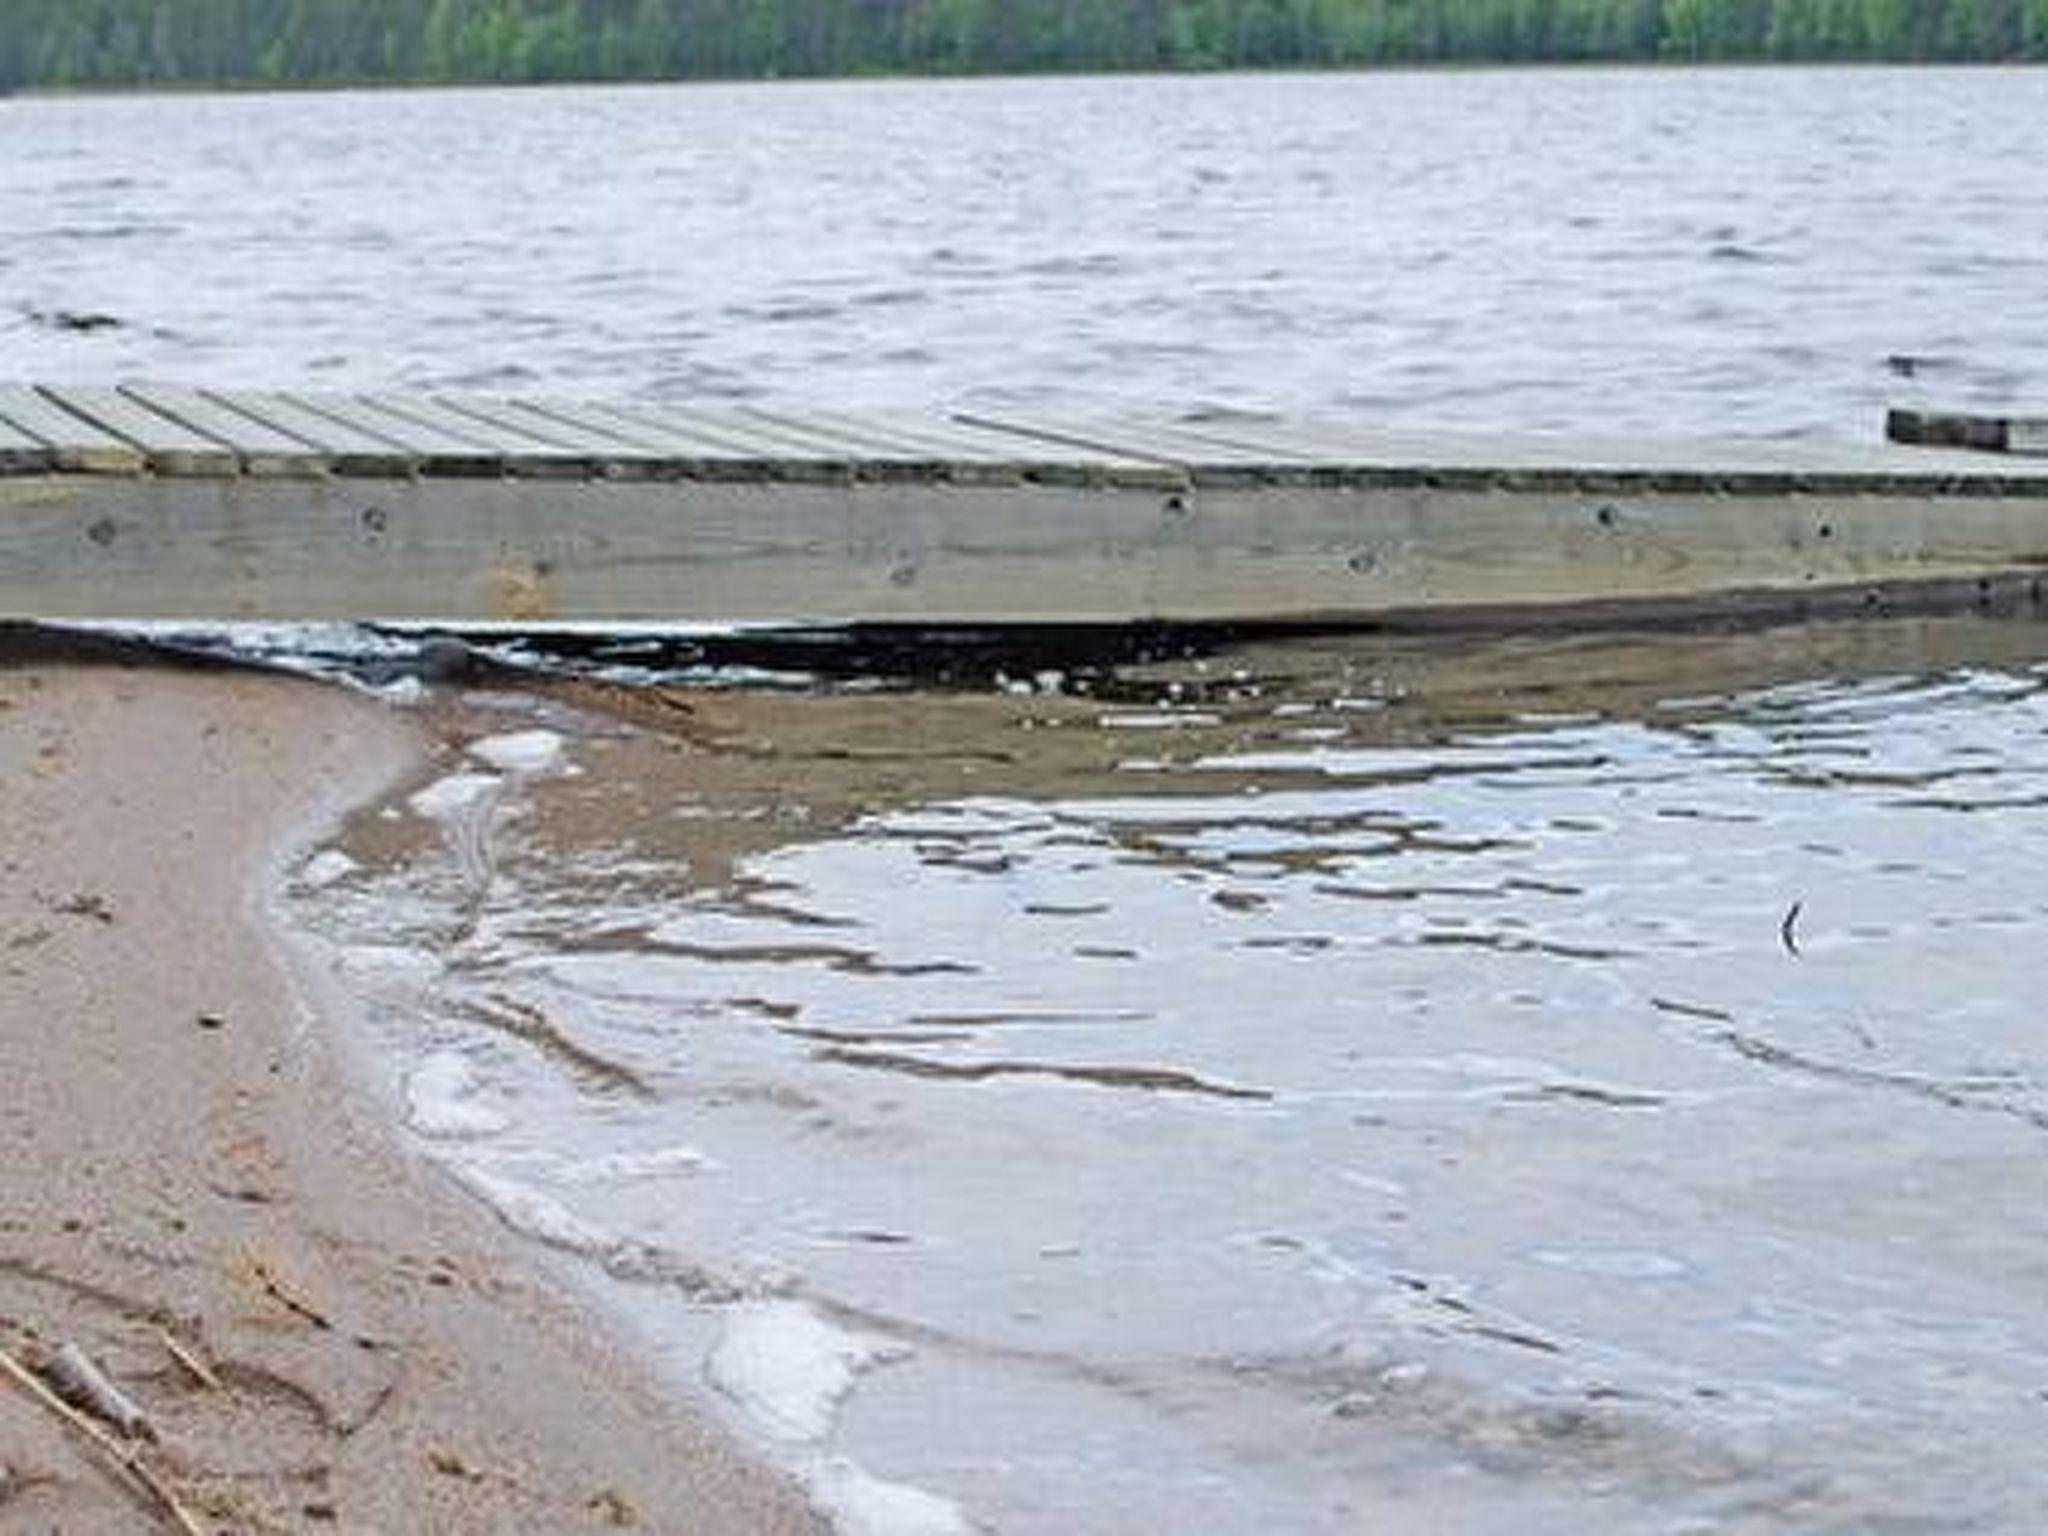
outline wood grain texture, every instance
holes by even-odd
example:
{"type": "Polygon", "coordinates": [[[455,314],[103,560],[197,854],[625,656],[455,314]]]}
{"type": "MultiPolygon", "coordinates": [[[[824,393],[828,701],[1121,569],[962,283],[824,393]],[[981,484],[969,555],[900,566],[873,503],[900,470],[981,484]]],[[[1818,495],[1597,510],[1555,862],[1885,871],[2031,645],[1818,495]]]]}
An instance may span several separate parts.
{"type": "Polygon", "coordinates": [[[0,417],[21,433],[34,438],[48,447],[54,468],[69,471],[124,474],[139,473],[147,466],[146,454],[135,445],[59,405],[43,393],[27,385],[0,385],[0,417]]]}
{"type": "Polygon", "coordinates": [[[551,444],[554,450],[585,466],[588,472],[610,478],[653,478],[661,475],[665,457],[656,449],[597,423],[561,414],[553,414],[518,401],[444,398],[442,404],[502,429],[551,444]]]}
{"type": "Polygon", "coordinates": [[[287,395],[291,405],[326,418],[353,432],[386,444],[404,454],[414,473],[455,477],[485,477],[503,474],[503,457],[478,437],[452,432],[384,408],[367,399],[343,395],[315,393],[287,395]]]}
{"type": "Polygon", "coordinates": [[[149,469],[158,474],[182,476],[217,476],[239,474],[240,463],[233,450],[223,443],[145,405],[114,387],[46,387],[43,393],[65,409],[130,442],[145,453],[149,469]]]}
{"type": "Polygon", "coordinates": [[[0,473],[25,474],[48,472],[56,467],[55,455],[48,444],[12,424],[6,417],[0,415],[0,473]]]}
{"type": "Polygon", "coordinates": [[[891,482],[808,483],[461,480],[326,481],[134,479],[50,475],[0,481],[0,613],[33,617],[354,618],[968,623],[1175,620],[1381,620],[1390,616],[1581,604],[1650,603],[1709,612],[1720,594],[1764,594],[1791,607],[1825,591],[2025,579],[2048,571],[2048,496],[1628,497],[1307,486],[1234,488],[1176,496],[1145,490],[891,482]]]}
{"type": "Polygon", "coordinates": [[[123,385],[122,392],[140,405],[221,444],[235,456],[240,471],[247,474],[301,476],[325,472],[327,461],[314,445],[269,422],[258,419],[201,392],[173,385],[123,385]]]}
{"type": "Polygon", "coordinates": [[[364,406],[388,416],[401,418],[423,428],[447,434],[451,439],[468,442],[495,457],[499,473],[545,478],[570,478],[597,473],[597,467],[590,458],[572,448],[565,433],[545,435],[534,429],[509,426],[482,413],[464,410],[437,398],[421,394],[407,393],[365,397],[364,406]]]}
{"type": "Polygon", "coordinates": [[[418,465],[418,456],[389,439],[351,425],[290,396],[275,392],[211,391],[207,394],[219,404],[307,443],[323,468],[338,475],[374,478],[412,474],[418,465]]]}

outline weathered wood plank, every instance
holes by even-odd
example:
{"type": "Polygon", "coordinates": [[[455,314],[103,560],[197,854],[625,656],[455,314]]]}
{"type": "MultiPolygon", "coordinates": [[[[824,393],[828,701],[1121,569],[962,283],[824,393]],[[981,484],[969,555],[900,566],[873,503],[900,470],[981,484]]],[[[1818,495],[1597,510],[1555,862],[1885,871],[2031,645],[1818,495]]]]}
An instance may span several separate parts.
{"type": "Polygon", "coordinates": [[[611,478],[651,478],[662,472],[664,456],[653,448],[628,440],[622,433],[550,413],[519,401],[467,397],[459,399],[442,398],[440,403],[505,430],[549,442],[560,451],[584,461],[595,473],[611,478]]]}
{"type": "Polygon", "coordinates": [[[758,431],[727,430],[646,402],[606,404],[579,402],[577,410],[596,413],[600,420],[615,420],[623,430],[656,435],[648,440],[667,444],[670,452],[686,456],[692,472],[706,477],[757,480],[778,479],[801,483],[843,480],[851,476],[854,466],[758,431]]]}
{"type": "Polygon", "coordinates": [[[1887,413],[1886,434],[1891,441],[1910,445],[1955,447],[2030,456],[2048,454],[2048,417],[1954,412],[1929,412],[1895,409],[1887,413]]]}
{"type": "Polygon", "coordinates": [[[784,428],[812,434],[829,434],[835,442],[872,445],[883,452],[952,467],[967,466],[1022,475],[1030,465],[1046,457],[1031,444],[961,426],[945,417],[905,418],[853,411],[786,404],[749,404],[741,408],[745,413],[784,428]]]}
{"type": "Polygon", "coordinates": [[[993,430],[958,416],[911,422],[847,412],[813,412],[791,413],[792,422],[808,416],[824,424],[845,423],[842,429],[852,441],[860,442],[869,434],[910,444],[920,453],[938,456],[950,477],[989,480],[1016,478],[1042,483],[1087,487],[1107,484],[1166,490],[1186,489],[1186,476],[1180,466],[1164,460],[1088,446],[1074,439],[1057,439],[993,430]]]}
{"type": "Polygon", "coordinates": [[[304,409],[330,419],[351,430],[389,444],[407,454],[413,473],[457,478],[498,476],[504,474],[503,456],[476,438],[456,434],[379,408],[372,402],[356,396],[292,393],[285,398],[304,409]]]}
{"type": "Polygon", "coordinates": [[[242,473],[301,477],[321,473],[327,468],[324,455],[307,442],[276,427],[254,419],[198,391],[170,385],[134,384],[122,386],[122,392],[147,408],[222,443],[237,456],[242,473]]]}
{"type": "Polygon", "coordinates": [[[778,460],[837,466],[850,471],[861,457],[848,444],[790,430],[763,419],[751,419],[733,409],[710,406],[680,406],[662,402],[635,402],[630,408],[635,415],[673,430],[725,443],[771,462],[778,460]]]}
{"type": "Polygon", "coordinates": [[[1216,488],[1188,500],[1139,488],[884,482],[809,483],[401,480],[390,483],[49,475],[0,480],[0,615],[329,618],[335,617],[963,623],[1185,620],[1376,620],[1565,604],[1648,604],[1697,613],[1737,599],[1748,611],[1795,610],[1830,592],[1843,604],[1898,585],[1940,585],[1959,592],[2040,594],[2048,574],[2048,475],[2012,495],[1656,495],[1603,499],[1574,494],[1307,484],[1216,488]]]}
{"type": "Polygon", "coordinates": [[[212,392],[208,396],[227,408],[312,445],[334,474],[380,478],[413,474],[419,457],[388,439],[357,428],[283,394],[272,392],[212,392]]]}
{"type": "Polygon", "coordinates": [[[140,448],[59,406],[42,393],[28,386],[0,385],[0,414],[14,427],[48,445],[56,468],[91,473],[139,473],[146,468],[146,456],[140,448]]]}
{"type": "Polygon", "coordinates": [[[669,471],[682,474],[696,465],[705,449],[702,443],[623,416],[601,404],[553,399],[522,399],[512,403],[534,417],[577,432],[588,433],[627,445],[634,453],[646,455],[669,471]]]}
{"type": "Polygon", "coordinates": [[[1501,435],[1474,431],[1385,429],[1348,423],[1229,420],[1172,424],[1015,421],[1004,418],[1001,425],[1053,441],[1118,442],[1164,454],[1177,453],[1197,483],[1238,483],[1265,478],[1284,483],[1305,478],[1395,482],[1514,491],[1571,487],[1588,493],[1647,489],[1803,493],[1840,489],[1931,489],[1939,481],[1974,480],[1989,495],[2004,481],[2033,473],[2009,460],[1974,454],[1812,440],[1601,440],[1558,434],[1501,435]]]}
{"type": "Polygon", "coordinates": [[[910,465],[920,465],[936,475],[959,457],[936,449],[931,443],[826,412],[805,412],[746,404],[733,409],[738,421],[817,451],[840,457],[864,457],[910,465]]]}
{"type": "Polygon", "coordinates": [[[1134,434],[1125,431],[1105,430],[1096,423],[1028,420],[1012,416],[963,411],[952,413],[950,419],[962,425],[1059,448],[1065,458],[1079,457],[1121,463],[1136,462],[1183,472],[1187,463],[1175,453],[1148,453],[1125,440],[1134,434]]]}
{"type": "Polygon", "coordinates": [[[23,474],[47,471],[55,468],[55,454],[48,445],[17,427],[0,415],[0,473],[23,474]]]}
{"type": "Polygon", "coordinates": [[[44,393],[66,409],[131,442],[146,454],[150,469],[160,474],[179,476],[216,476],[238,474],[241,464],[232,449],[217,440],[157,412],[112,387],[46,387],[44,393]]]}
{"type": "Polygon", "coordinates": [[[1341,462],[1336,456],[1315,454],[1298,445],[1237,441],[1191,424],[1114,416],[1084,424],[1027,423],[1038,430],[1073,435],[1089,434],[1123,444],[1129,452],[1155,460],[1175,463],[1192,473],[1195,469],[1222,470],[1250,475],[1267,474],[1283,477],[1341,462]]]}
{"type": "Polygon", "coordinates": [[[469,440],[497,456],[501,472],[539,478],[576,478],[596,473],[596,467],[588,457],[576,453],[563,444],[528,430],[515,429],[422,394],[380,394],[363,399],[367,407],[469,440]]]}
{"type": "Polygon", "coordinates": [[[1889,441],[1908,445],[1953,447],[2002,452],[2007,448],[2007,424],[2003,417],[1951,412],[1931,412],[1894,408],[1886,413],[1886,435],[1889,441]]]}
{"type": "Polygon", "coordinates": [[[682,462],[743,459],[751,461],[759,459],[758,446],[749,447],[715,435],[689,431],[640,414],[627,402],[529,400],[524,403],[542,414],[610,432],[643,447],[682,462]]]}

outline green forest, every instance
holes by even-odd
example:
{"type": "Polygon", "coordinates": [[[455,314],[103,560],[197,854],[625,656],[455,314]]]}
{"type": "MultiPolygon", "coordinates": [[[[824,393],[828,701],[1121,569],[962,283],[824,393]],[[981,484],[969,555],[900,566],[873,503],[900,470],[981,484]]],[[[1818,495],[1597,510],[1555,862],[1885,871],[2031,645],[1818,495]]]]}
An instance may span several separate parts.
{"type": "Polygon", "coordinates": [[[861,74],[1371,66],[1415,63],[1700,60],[2048,60],[2048,0],[0,0],[0,88],[606,80],[861,74]]]}

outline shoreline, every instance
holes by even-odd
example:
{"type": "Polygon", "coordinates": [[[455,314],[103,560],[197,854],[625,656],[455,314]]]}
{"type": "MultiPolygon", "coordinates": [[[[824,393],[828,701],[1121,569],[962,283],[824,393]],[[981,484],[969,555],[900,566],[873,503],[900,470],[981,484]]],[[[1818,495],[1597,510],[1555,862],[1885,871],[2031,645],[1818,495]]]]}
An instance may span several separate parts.
{"type": "MultiPolygon", "coordinates": [[[[323,684],[246,672],[114,666],[12,654],[0,666],[0,1082],[0,1345],[20,1356],[75,1343],[147,1413],[162,1438],[150,1464],[209,1531],[681,1530],[762,1533],[821,1529],[801,1492],[673,1398],[592,1311],[561,1293],[488,1216],[404,1149],[369,1099],[268,908],[289,853],[421,760],[419,731],[391,710],[323,684]]],[[[0,1393],[0,1521],[66,1529],[154,1529],[153,1516],[52,1414],[13,1389],[0,1393]]]]}
{"type": "Polygon", "coordinates": [[[883,85],[1057,80],[1208,79],[1233,76],[1304,77],[1535,73],[1551,74],[1791,71],[1912,72],[2022,70],[2038,69],[2040,61],[2014,58],[1852,57],[1781,58],[1759,55],[1718,57],[1452,58],[1320,64],[1306,61],[1212,66],[853,71],[840,73],[730,74],[610,77],[598,75],[537,79],[336,78],[298,81],[200,80],[112,82],[62,85],[30,82],[0,89],[0,101],[88,101],[143,98],[294,96],[376,93],[576,91],[594,88],[657,89],[670,87],[797,86],[826,84],[883,85]]]}

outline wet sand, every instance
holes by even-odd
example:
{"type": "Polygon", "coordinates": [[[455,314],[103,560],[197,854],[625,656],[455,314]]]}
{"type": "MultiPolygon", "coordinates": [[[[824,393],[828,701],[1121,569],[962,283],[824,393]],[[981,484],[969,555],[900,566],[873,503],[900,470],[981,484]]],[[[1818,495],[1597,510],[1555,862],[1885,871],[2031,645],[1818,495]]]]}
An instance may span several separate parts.
{"type": "MultiPolygon", "coordinates": [[[[248,1532],[720,1531],[768,1533],[817,1529],[802,1497],[662,1398],[641,1367],[527,1271],[485,1217],[395,1149],[372,1105],[359,1100],[264,923],[262,895],[285,852],[405,770],[422,748],[403,719],[332,689],[250,675],[18,664],[0,670],[0,1347],[22,1359],[74,1342],[147,1412],[162,1441],[147,1460],[203,1529],[248,1532]]],[[[0,1528],[94,1533],[176,1528],[46,1409],[15,1388],[0,1390],[0,1528]]]]}

